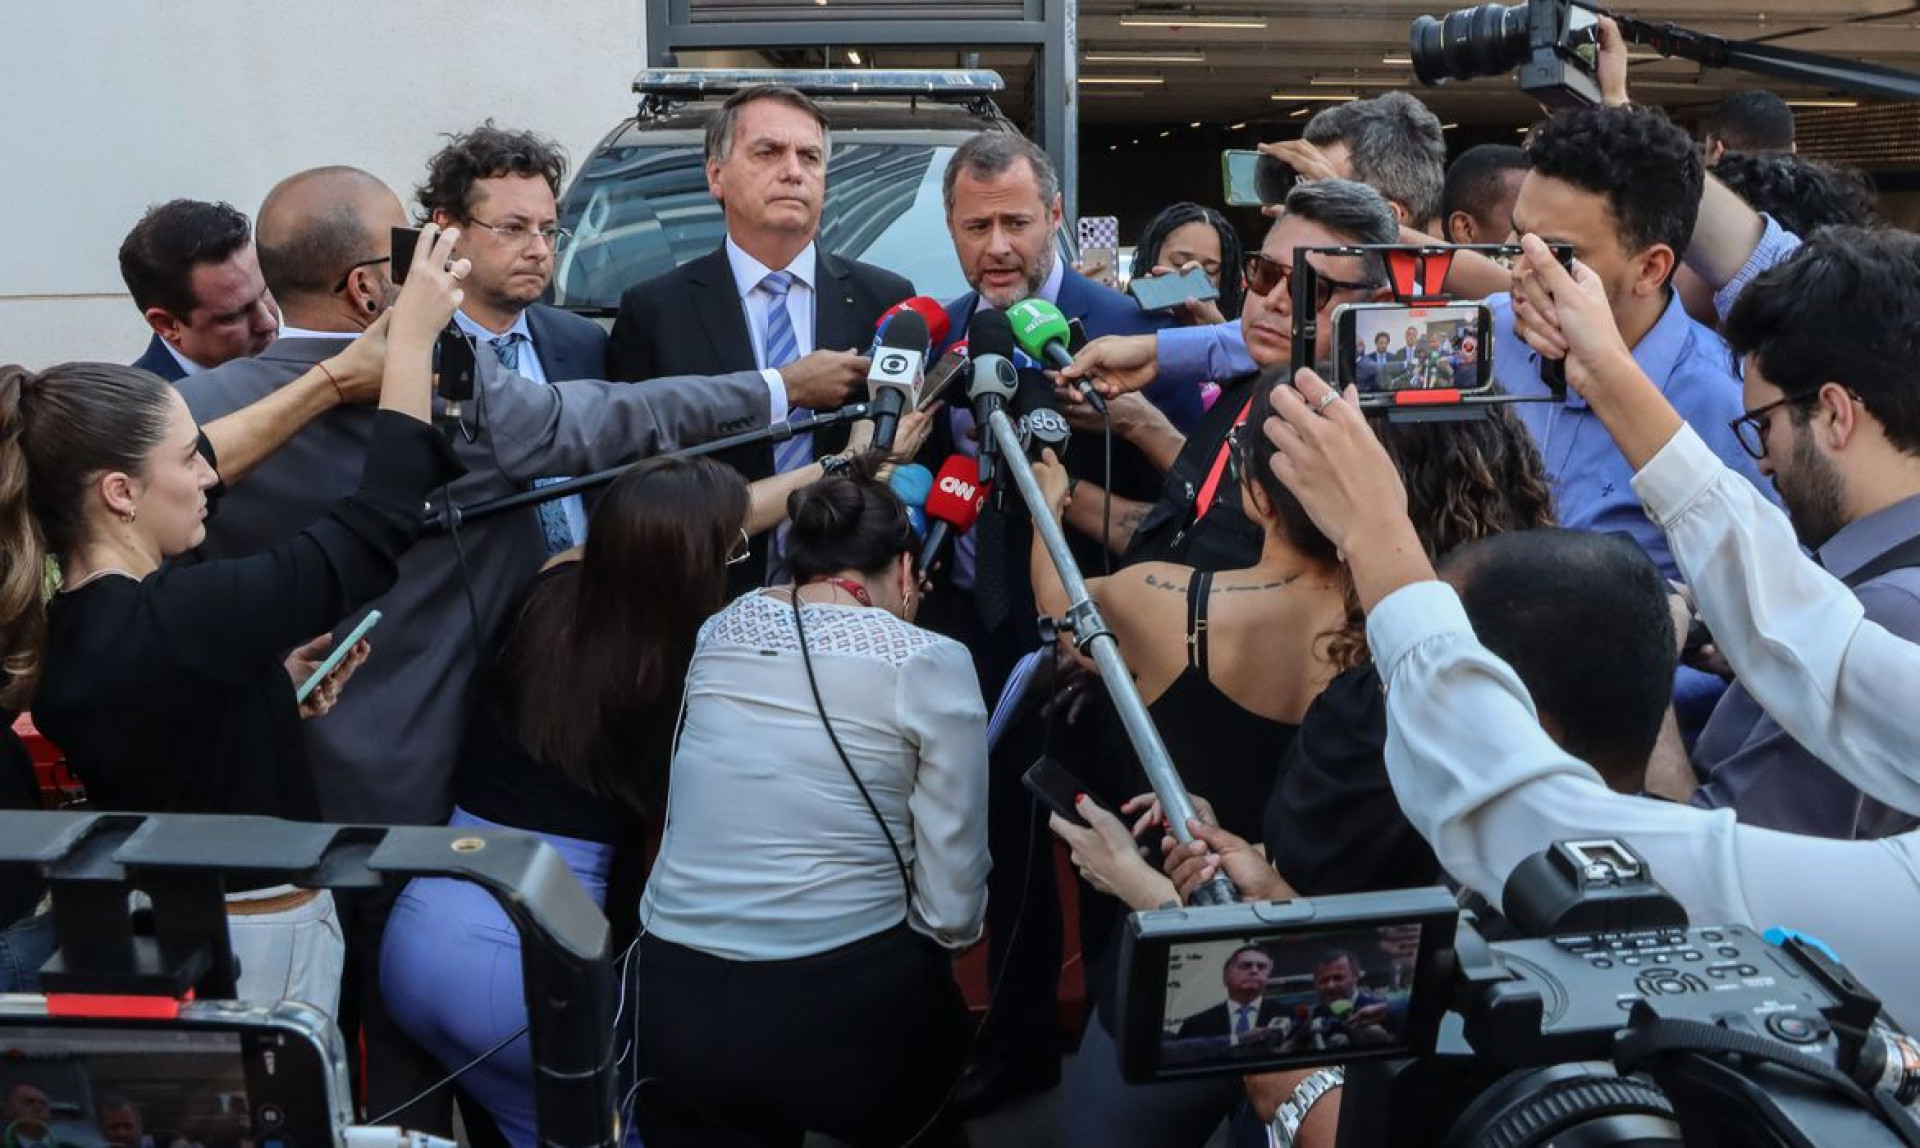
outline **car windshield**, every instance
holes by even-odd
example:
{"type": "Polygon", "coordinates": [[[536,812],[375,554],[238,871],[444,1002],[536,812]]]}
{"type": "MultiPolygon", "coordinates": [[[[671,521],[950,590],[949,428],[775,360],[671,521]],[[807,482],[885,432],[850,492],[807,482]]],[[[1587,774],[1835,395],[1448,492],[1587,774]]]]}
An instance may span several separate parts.
{"type": "MultiPolygon", "coordinates": [[[[721,244],[725,231],[721,210],[708,193],[699,144],[607,147],[583,170],[568,193],[560,222],[574,237],[559,256],[555,279],[555,302],[577,308],[616,308],[624,289],[710,252],[721,244]]],[[[941,181],[954,147],[921,144],[837,142],[828,167],[828,192],[819,235],[820,246],[839,255],[878,265],[908,278],[921,293],[944,301],[959,297],[967,288],[945,226],[941,181]]]]}

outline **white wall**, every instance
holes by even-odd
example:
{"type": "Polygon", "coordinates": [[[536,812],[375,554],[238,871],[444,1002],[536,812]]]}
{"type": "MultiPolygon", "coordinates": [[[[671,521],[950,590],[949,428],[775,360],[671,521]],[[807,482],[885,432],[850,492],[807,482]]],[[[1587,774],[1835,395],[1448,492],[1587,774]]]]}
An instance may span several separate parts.
{"type": "Polygon", "coordinates": [[[0,176],[0,217],[8,231],[0,259],[0,360],[37,367],[78,358],[131,361],[149,337],[117,274],[117,246],[147,205],[178,197],[228,201],[252,216],[269,187],[293,171],[328,163],[351,163],[384,178],[406,203],[441,135],[493,117],[500,125],[538,130],[560,141],[576,163],[635,106],[629,83],[643,63],[643,0],[302,0],[290,3],[228,0],[6,0],[6,94],[0,98],[0,134],[9,155],[0,176]]]}

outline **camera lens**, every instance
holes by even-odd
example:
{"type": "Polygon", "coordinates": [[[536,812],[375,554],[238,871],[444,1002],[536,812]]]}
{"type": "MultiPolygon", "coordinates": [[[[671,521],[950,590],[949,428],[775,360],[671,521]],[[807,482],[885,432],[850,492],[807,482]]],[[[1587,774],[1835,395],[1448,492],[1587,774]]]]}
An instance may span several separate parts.
{"type": "Polygon", "coordinates": [[[1413,24],[1410,37],[1410,53],[1415,74],[1422,83],[1433,87],[1449,79],[1458,80],[1501,75],[1528,60],[1530,34],[1527,5],[1506,6],[1490,3],[1473,8],[1457,10],[1441,18],[1421,15],[1413,24]]]}

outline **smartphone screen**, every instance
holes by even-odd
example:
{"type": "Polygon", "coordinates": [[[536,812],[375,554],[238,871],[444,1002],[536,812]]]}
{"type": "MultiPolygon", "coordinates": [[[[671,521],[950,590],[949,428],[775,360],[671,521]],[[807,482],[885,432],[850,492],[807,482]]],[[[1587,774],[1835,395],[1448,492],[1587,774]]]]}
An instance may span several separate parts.
{"type": "MultiPolygon", "coordinates": [[[[1039,803],[1069,822],[1084,827],[1088,824],[1076,808],[1076,797],[1081,793],[1092,793],[1085,784],[1050,756],[1042,756],[1023,776],[1023,783],[1039,803]]],[[[1095,796],[1096,803],[1117,817],[1121,816],[1118,810],[1107,802],[1095,796]]]]}
{"type": "Polygon", "coordinates": [[[392,258],[390,265],[392,282],[398,285],[404,283],[422,233],[421,228],[405,227],[393,227],[390,236],[392,258]]]}
{"type": "Polygon", "coordinates": [[[1216,299],[1219,292],[1203,270],[1195,267],[1178,272],[1134,279],[1129,282],[1128,289],[1135,297],[1143,310],[1162,310],[1171,308],[1189,300],[1216,299]]]}
{"type": "Polygon", "coordinates": [[[1252,150],[1227,150],[1222,153],[1223,188],[1225,202],[1231,206],[1260,206],[1282,203],[1296,179],[1294,171],[1283,162],[1252,150]]]}
{"type": "Polygon", "coordinates": [[[1363,393],[1387,393],[1415,390],[1452,390],[1471,393],[1486,389],[1491,380],[1491,311],[1481,303],[1462,303],[1420,307],[1391,304],[1356,304],[1336,308],[1334,315],[1336,368],[1341,384],[1352,383],[1363,393]]]}

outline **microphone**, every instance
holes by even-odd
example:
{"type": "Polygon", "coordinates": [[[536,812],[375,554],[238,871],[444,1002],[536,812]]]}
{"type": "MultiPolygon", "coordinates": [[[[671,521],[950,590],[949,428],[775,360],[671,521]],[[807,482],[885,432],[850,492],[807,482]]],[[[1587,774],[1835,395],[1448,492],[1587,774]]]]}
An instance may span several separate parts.
{"type": "Polygon", "coordinates": [[[991,414],[1011,402],[1018,390],[1018,372],[1011,360],[1014,352],[1012,327],[1005,313],[990,309],[977,312],[970,321],[969,336],[971,371],[968,393],[976,426],[981,428],[978,479],[982,485],[991,485],[998,447],[988,428],[991,414]]]}
{"type": "Polygon", "coordinates": [[[926,296],[916,296],[905,300],[884,311],[876,325],[876,331],[882,330],[892,318],[904,312],[916,313],[924,322],[927,330],[929,348],[944,343],[951,329],[951,322],[945,309],[938,301],[926,296]]]}
{"type": "Polygon", "coordinates": [[[895,469],[889,479],[889,486],[905,507],[916,535],[924,539],[927,533],[928,525],[925,507],[934,484],[934,477],[926,467],[918,464],[908,464],[895,469]]]}
{"type": "Polygon", "coordinates": [[[990,489],[980,478],[977,462],[963,455],[952,455],[943,463],[926,500],[926,513],[931,525],[916,565],[916,573],[923,574],[930,568],[943,544],[950,535],[964,534],[973,527],[983,508],[990,489]]]}
{"type": "Polygon", "coordinates": [[[874,349],[867,379],[869,397],[875,423],[873,447],[880,450],[891,450],[901,414],[915,405],[920,377],[929,345],[927,323],[916,310],[896,308],[897,313],[885,321],[874,349]]]}
{"type": "MultiPolygon", "coordinates": [[[[1057,370],[1068,366],[1074,359],[1068,347],[1072,336],[1070,324],[1058,307],[1041,299],[1029,298],[1014,305],[1008,312],[1015,338],[1021,349],[1057,370]]],[[[1080,379],[1074,384],[1089,404],[1099,413],[1106,413],[1106,403],[1088,380],[1080,379]]]]}
{"type": "Polygon", "coordinates": [[[1017,427],[1021,444],[1029,459],[1037,461],[1045,449],[1052,449],[1058,459],[1063,459],[1072,430],[1059,412],[1047,407],[1037,407],[1021,415],[1017,427]]]}

